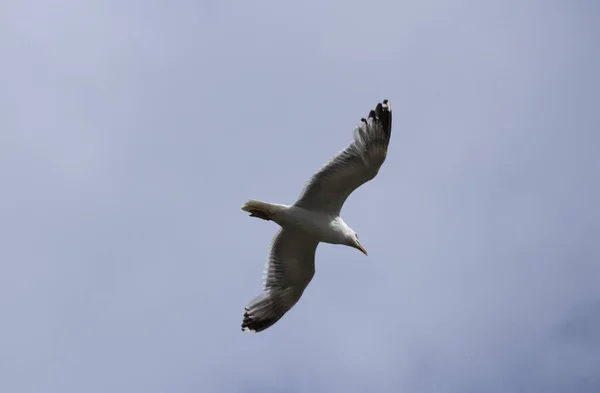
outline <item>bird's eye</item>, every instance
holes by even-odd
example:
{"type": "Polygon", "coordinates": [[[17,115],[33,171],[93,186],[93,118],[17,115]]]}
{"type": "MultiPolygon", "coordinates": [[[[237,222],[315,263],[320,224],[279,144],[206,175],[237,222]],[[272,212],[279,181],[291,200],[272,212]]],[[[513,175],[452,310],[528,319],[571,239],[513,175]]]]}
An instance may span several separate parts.
{"type": "Polygon", "coordinates": [[[357,241],[358,239],[358,234],[355,234],[357,241]]]}

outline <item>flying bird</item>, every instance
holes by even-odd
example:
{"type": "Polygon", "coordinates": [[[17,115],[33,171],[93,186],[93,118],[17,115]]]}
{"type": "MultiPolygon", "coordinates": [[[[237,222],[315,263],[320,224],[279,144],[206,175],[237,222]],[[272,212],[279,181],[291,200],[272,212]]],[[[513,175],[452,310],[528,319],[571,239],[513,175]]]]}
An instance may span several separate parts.
{"type": "Polygon", "coordinates": [[[315,274],[315,252],[319,243],[339,244],[355,248],[367,255],[367,251],[360,243],[357,233],[346,224],[340,216],[341,209],[345,201],[353,191],[376,176],[386,157],[391,134],[392,120],[391,106],[388,100],[383,100],[354,128],[354,140],[347,148],[340,152],[309,179],[297,201],[292,205],[277,204],[253,200],[248,201],[240,208],[254,217],[274,222],[281,227],[278,233],[274,236],[264,274],[264,291],[246,306],[242,324],[242,331],[260,332],[267,329],[283,317],[299,300],[315,274]]]}

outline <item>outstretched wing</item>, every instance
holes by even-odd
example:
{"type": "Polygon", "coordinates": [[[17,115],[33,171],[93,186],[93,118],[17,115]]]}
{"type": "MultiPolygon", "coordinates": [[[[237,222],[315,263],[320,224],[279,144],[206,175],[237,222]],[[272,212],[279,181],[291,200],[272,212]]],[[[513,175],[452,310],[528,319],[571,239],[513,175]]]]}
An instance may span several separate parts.
{"type": "Polygon", "coordinates": [[[314,259],[318,241],[304,232],[290,228],[283,228],[275,235],[266,267],[265,272],[264,292],[253,300],[247,305],[242,324],[242,330],[259,332],[271,326],[296,304],[314,275],[315,271],[314,259]]]}
{"type": "Polygon", "coordinates": [[[384,100],[383,104],[378,103],[375,110],[371,110],[367,119],[361,119],[361,123],[354,129],[354,141],[346,149],[339,153],[316,173],[312,176],[295,205],[309,209],[338,215],[347,197],[357,188],[376,176],[386,157],[391,134],[392,120],[392,112],[388,100],[384,100]]]}

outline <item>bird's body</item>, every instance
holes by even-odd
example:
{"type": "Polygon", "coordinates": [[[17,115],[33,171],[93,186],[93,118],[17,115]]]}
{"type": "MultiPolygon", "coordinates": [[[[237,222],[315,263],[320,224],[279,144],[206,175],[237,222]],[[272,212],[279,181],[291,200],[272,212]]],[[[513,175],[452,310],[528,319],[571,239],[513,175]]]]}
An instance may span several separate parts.
{"type": "Polygon", "coordinates": [[[316,248],[320,242],[350,246],[368,254],[358,240],[358,235],[344,221],[340,216],[341,209],[348,196],[358,187],[376,176],[385,159],[391,133],[392,114],[388,101],[384,101],[369,113],[368,119],[361,119],[361,124],[355,128],[354,142],[330,161],[310,179],[299,199],[292,205],[287,205],[250,200],[241,207],[252,216],[277,223],[282,228],[274,238],[266,268],[264,292],[247,305],[241,330],[261,331],[271,326],[296,304],[315,273],[314,260],[316,248]]]}
{"type": "MultiPolygon", "coordinates": [[[[334,244],[341,244],[345,242],[345,233],[350,229],[339,215],[316,211],[293,205],[287,205],[266,203],[273,212],[267,220],[273,221],[283,228],[294,228],[312,235],[320,242],[334,244]]],[[[259,201],[248,201],[249,206],[259,201]]]]}

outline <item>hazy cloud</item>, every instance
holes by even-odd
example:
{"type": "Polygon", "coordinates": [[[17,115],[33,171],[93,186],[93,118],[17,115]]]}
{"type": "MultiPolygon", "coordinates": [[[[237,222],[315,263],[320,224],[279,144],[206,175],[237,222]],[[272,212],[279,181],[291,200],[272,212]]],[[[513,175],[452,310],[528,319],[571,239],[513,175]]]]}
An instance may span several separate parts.
{"type": "Polygon", "coordinates": [[[600,52],[597,47],[599,6],[592,2],[505,1],[405,2],[228,2],[206,1],[84,3],[66,0],[49,2],[9,1],[0,6],[0,45],[3,54],[0,96],[0,238],[0,313],[4,316],[0,336],[0,390],[8,392],[366,392],[594,392],[599,390],[600,234],[599,120],[600,52]],[[384,97],[392,100],[394,125],[388,160],[375,180],[356,191],[344,206],[343,217],[360,235],[370,257],[348,248],[320,245],[317,251],[317,274],[297,306],[266,333],[250,336],[239,331],[244,305],[260,291],[262,271],[275,225],[246,217],[238,208],[249,197],[291,204],[310,175],[351,140],[353,125],[384,97]]]}

